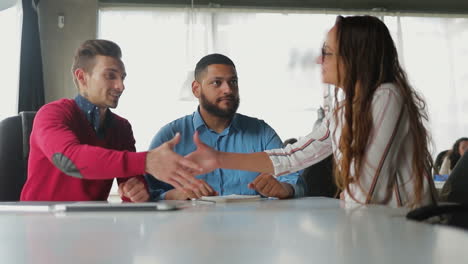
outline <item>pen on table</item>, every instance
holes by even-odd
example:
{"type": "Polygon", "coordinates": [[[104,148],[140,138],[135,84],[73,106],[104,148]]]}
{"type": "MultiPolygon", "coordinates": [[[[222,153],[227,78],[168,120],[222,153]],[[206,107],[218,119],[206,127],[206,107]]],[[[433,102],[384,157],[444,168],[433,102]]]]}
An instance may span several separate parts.
{"type": "Polygon", "coordinates": [[[210,203],[215,203],[215,201],[211,201],[194,198],[191,198],[191,201],[194,202],[208,203],[212,204],[210,203]]]}

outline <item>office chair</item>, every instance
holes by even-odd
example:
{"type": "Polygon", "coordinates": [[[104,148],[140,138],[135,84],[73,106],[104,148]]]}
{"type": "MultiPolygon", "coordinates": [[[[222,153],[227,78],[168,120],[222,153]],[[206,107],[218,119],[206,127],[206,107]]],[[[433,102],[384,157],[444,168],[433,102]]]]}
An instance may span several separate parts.
{"type": "Polygon", "coordinates": [[[27,177],[27,165],[29,153],[29,138],[32,128],[33,120],[36,113],[35,111],[28,111],[20,113],[16,116],[6,118],[0,122],[0,201],[18,201],[20,197],[21,191],[27,177]]]}
{"type": "MultiPolygon", "coordinates": [[[[300,176],[304,184],[304,196],[321,196],[325,197],[338,198],[338,189],[334,181],[333,170],[333,155],[331,155],[319,162],[304,169],[300,176]]],[[[289,144],[294,144],[298,140],[295,138],[289,138],[283,142],[283,148],[289,144]]]]}
{"type": "Polygon", "coordinates": [[[440,196],[441,200],[445,202],[450,202],[466,204],[468,205],[468,152],[466,152],[458,161],[450,174],[441,191],[440,196]]]}
{"type": "Polygon", "coordinates": [[[445,157],[449,150],[445,150],[441,152],[436,156],[436,158],[434,162],[433,174],[439,174],[440,169],[443,162],[444,157],[445,157]]]}
{"type": "Polygon", "coordinates": [[[407,214],[407,218],[410,219],[420,221],[424,221],[434,217],[441,217],[437,223],[468,229],[468,152],[466,152],[460,159],[452,171],[443,187],[439,198],[442,203],[422,207],[412,211],[407,214]]]}
{"type": "Polygon", "coordinates": [[[333,155],[332,155],[319,162],[304,169],[301,175],[305,183],[305,196],[322,196],[326,197],[337,198],[337,193],[338,189],[334,181],[333,170],[333,155]]]}

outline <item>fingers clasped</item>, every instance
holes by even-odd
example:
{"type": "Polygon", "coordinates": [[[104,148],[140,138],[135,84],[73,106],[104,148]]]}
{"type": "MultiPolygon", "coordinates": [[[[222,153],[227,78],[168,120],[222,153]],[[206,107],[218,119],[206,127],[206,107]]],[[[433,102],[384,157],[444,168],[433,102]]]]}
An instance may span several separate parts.
{"type": "Polygon", "coordinates": [[[270,174],[263,173],[258,176],[250,183],[249,183],[248,187],[255,190],[264,196],[269,197],[275,197],[283,199],[290,197],[292,192],[289,190],[293,188],[289,184],[280,182],[270,174]]]}
{"type": "Polygon", "coordinates": [[[217,195],[217,193],[209,184],[202,180],[197,179],[193,181],[189,184],[190,185],[184,187],[184,191],[190,199],[194,198],[197,199],[201,198],[203,196],[210,196],[217,195]]]}
{"type": "Polygon", "coordinates": [[[125,182],[120,184],[118,190],[120,195],[123,196],[127,197],[129,199],[133,202],[145,202],[149,200],[149,194],[147,189],[144,183],[137,178],[135,177],[131,178],[125,182]]]}

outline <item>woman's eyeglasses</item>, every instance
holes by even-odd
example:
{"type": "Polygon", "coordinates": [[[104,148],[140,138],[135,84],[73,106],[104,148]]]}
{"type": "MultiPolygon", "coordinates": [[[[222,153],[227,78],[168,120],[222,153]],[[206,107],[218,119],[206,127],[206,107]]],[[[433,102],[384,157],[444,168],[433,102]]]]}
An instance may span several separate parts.
{"type": "Polygon", "coordinates": [[[330,56],[334,55],[334,53],[328,52],[326,50],[324,46],[321,49],[321,59],[322,63],[324,61],[326,56],[330,56]]]}

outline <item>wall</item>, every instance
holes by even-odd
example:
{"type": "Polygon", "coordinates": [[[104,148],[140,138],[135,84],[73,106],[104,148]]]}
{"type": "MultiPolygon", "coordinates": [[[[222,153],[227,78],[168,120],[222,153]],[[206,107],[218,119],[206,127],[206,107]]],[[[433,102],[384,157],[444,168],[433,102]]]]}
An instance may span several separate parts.
{"type": "Polygon", "coordinates": [[[61,98],[70,98],[75,96],[77,91],[73,83],[71,72],[71,67],[74,51],[84,40],[89,39],[96,38],[97,34],[97,24],[98,0],[41,0],[39,6],[39,19],[43,60],[44,79],[45,91],[45,100],[48,102],[61,98]],[[63,14],[65,18],[65,23],[63,28],[58,28],[58,14],[63,14]]]}

